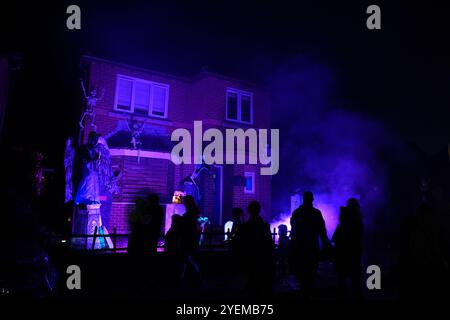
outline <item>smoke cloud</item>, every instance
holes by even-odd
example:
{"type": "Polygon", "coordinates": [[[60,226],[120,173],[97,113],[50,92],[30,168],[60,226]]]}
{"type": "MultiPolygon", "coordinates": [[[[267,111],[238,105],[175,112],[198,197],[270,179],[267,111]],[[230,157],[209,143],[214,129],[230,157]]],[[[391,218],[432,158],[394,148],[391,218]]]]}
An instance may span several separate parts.
{"type": "Polygon", "coordinates": [[[282,223],[287,224],[290,230],[290,196],[295,192],[312,191],[315,196],[315,206],[322,210],[327,226],[330,237],[338,222],[339,207],[345,205],[348,198],[354,197],[360,200],[366,224],[370,224],[378,210],[386,205],[387,197],[389,163],[401,158],[403,150],[402,144],[396,134],[381,122],[361,112],[346,110],[345,103],[339,102],[336,82],[330,69],[323,65],[311,62],[303,57],[298,57],[279,67],[269,80],[272,97],[273,110],[272,115],[272,126],[280,129],[280,171],[273,179],[273,210],[276,217],[271,223],[272,229],[282,223]]]}

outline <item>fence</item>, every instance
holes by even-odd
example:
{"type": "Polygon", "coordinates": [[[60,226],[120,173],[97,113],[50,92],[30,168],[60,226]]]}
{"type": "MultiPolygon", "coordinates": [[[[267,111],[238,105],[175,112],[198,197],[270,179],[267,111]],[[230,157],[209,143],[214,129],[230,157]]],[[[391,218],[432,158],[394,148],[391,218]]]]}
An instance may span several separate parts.
{"type": "MultiPolygon", "coordinates": [[[[51,235],[48,239],[49,243],[52,240],[60,240],[60,242],[67,242],[69,239],[69,243],[73,244],[75,239],[86,239],[85,243],[82,248],[78,247],[77,249],[85,251],[108,252],[116,253],[119,252],[126,251],[128,247],[118,247],[117,245],[118,239],[124,238],[128,238],[132,235],[130,233],[122,234],[118,234],[116,228],[113,228],[113,232],[109,234],[98,234],[98,227],[96,226],[93,234],[74,234],[66,236],[62,235],[51,235]],[[109,244],[107,248],[96,248],[97,243],[102,237],[105,243],[113,242],[111,248],[109,244]],[[87,241],[92,238],[92,242],[87,241]]],[[[231,231],[229,228],[226,232],[209,231],[200,233],[200,248],[205,249],[210,249],[227,248],[227,242],[225,238],[226,235],[229,240],[231,236],[231,231]],[[220,237],[221,241],[215,241],[214,237],[220,237]]],[[[271,233],[273,244],[277,246],[276,238],[278,234],[275,227],[271,233]]],[[[158,249],[165,247],[158,244],[158,249]]]]}

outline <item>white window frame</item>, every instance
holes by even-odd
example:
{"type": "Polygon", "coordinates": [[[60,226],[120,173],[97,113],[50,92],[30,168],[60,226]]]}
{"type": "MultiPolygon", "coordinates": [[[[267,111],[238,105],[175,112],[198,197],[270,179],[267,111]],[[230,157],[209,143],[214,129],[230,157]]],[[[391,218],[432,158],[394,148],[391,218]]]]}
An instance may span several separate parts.
{"type": "Polygon", "coordinates": [[[253,93],[251,92],[241,90],[233,88],[228,88],[227,87],[225,96],[226,104],[225,116],[227,121],[229,121],[248,124],[253,124],[253,93]],[[237,95],[237,119],[233,119],[228,117],[228,95],[229,93],[233,93],[237,95]],[[242,98],[243,94],[250,97],[250,121],[243,121],[242,118],[242,98]]]}
{"type": "Polygon", "coordinates": [[[114,110],[122,112],[130,113],[134,113],[135,88],[135,83],[138,82],[144,83],[150,85],[150,95],[149,108],[147,116],[152,117],[167,119],[168,117],[168,108],[169,94],[170,86],[167,84],[151,81],[146,80],[134,77],[124,75],[120,74],[117,74],[116,81],[116,90],[115,95],[114,110]],[[121,79],[132,81],[131,106],[130,110],[126,110],[118,109],[117,105],[118,101],[119,83],[120,78],[121,79]],[[152,111],[153,107],[151,103],[153,99],[153,86],[158,86],[166,88],[165,110],[163,116],[153,114],[152,111]]]}
{"type": "Polygon", "coordinates": [[[245,172],[244,174],[245,180],[244,193],[249,194],[254,194],[255,192],[255,172],[245,172]],[[247,190],[247,178],[250,177],[251,177],[252,181],[252,186],[251,190],[247,190]]]}

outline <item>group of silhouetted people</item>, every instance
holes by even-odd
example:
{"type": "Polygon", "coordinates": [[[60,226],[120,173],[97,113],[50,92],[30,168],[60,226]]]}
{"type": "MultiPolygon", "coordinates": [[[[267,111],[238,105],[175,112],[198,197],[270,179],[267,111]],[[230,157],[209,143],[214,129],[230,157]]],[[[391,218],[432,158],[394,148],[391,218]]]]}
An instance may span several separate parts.
{"type": "Polygon", "coordinates": [[[286,274],[286,261],[288,261],[289,269],[297,278],[301,289],[307,298],[311,295],[315,286],[315,282],[319,264],[319,260],[322,255],[333,260],[338,279],[338,286],[341,294],[345,293],[345,281],[348,277],[352,284],[352,293],[354,298],[362,298],[361,275],[361,266],[363,235],[363,227],[359,203],[356,199],[349,199],[346,206],[340,208],[339,223],[331,239],[328,238],[324,219],[320,210],[313,206],[314,198],[312,192],[306,191],[303,195],[303,203],[292,214],[290,221],[291,225],[290,240],[287,235],[287,228],[283,224],[279,229],[280,236],[279,241],[279,247],[282,269],[286,274]]]}
{"type": "MultiPolygon", "coordinates": [[[[169,258],[171,271],[176,282],[184,279],[188,273],[195,284],[200,282],[200,270],[197,261],[197,256],[201,231],[199,220],[200,216],[200,211],[195,202],[194,197],[187,195],[184,199],[185,212],[182,216],[175,214],[172,217],[171,227],[165,236],[164,246],[164,250],[169,258]]],[[[133,257],[137,257],[147,254],[153,254],[157,252],[158,244],[162,234],[162,225],[164,217],[164,209],[159,203],[159,197],[154,194],[150,194],[146,201],[139,199],[136,200],[135,208],[130,217],[130,224],[131,234],[128,243],[128,254],[133,257]]]]}
{"type": "MultiPolygon", "coordinates": [[[[282,225],[279,228],[278,250],[276,250],[269,224],[260,216],[262,206],[256,201],[251,201],[247,207],[248,219],[244,219],[244,210],[234,207],[232,214],[233,226],[228,235],[231,255],[235,267],[234,271],[244,274],[246,278],[245,291],[252,294],[270,293],[277,269],[281,275],[287,275],[289,271],[295,275],[302,291],[306,297],[310,296],[314,288],[321,253],[325,252],[333,258],[340,291],[344,292],[346,278],[350,279],[352,286],[352,292],[355,297],[361,297],[361,266],[363,227],[359,204],[356,199],[349,199],[346,206],[340,208],[339,223],[331,240],[328,238],[324,219],[321,212],[313,206],[314,196],[309,190],[303,194],[303,203],[293,212],[290,220],[291,226],[290,236],[286,226],[282,225]]],[[[164,250],[168,259],[172,277],[178,283],[188,278],[195,284],[201,284],[201,274],[197,259],[201,232],[200,211],[193,197],[188,195],[184,199],[185,212],[182,216],[176,214],[172,216],[171,226],[165,237],[164,250]]],[[[131,234],[128,247],[129,254],[151,253],[156,251],[161,232],[163,217],[163,209],[156,195],[150,195],[146,201],[138,200],[131,218],[131,234]]]]}
{"type": "Polygon", "coordinates": [[[303,194],[303,204],[293,212],[290,220],[292,229],[289,236],[287,226],[279,225],[278,251],[274,249],[274,243],[269,225],[260,216],[261,206],[257,201],[253,201],[249,204],[247,209],[249,216],[247,222],[242,222],[243,211],[237,208],[233,209],[233,230],[231,230],[231,248],[234,258],[247,278],[247,291],[253,293],[267,293],[271,291],[271,286],[277,271],[280,275],[285,276],[290,272],[294,274],[305,297],[309,297],[313,291],[321,253],[333,259],[338,279],[339,290],[343,295],[345,291],[345,282],[347,278],[351,281],[353,297],[358,298],[362,297],[361,281],[361,265],[363,234],[363,226],[359,204],[356,199],[349,199],[346,207],[340,207],[339,224],[331,240],[328,238],[324,219],[321,212],[313,206],[314,195],[308,191],[303,194]]]}
{"type": "MultiPolygon", "coordinates": [[[[353,198],[348,199],[346,206],[340,207],[339,222],[331,238],[328,238],[325,222],[320,210],[314,207],[314,195],[308,191],[303,193],[303,202],[292,214],[290,221],[291,231],[284,225],[278,226],[278,247],[276,251],[274,238],[269,225],[261,216],[261,204],[252,200],[247,207],[248,219],[241,208],[234,208],[232,212],[233,227],[227,233],[227,244],[229,248],[230,271],[233,276],[240,274],[246,278],[244,292],[254,295],[270,293],[276,274],[287,279],[288,274],[293,274],[298,281],[300,291],[307,298],[313,296],[320,258],[327,257],[333,262],[337,278],[338,290],[341,296],[346,296],[346,281],[350,280],[352,297],[357,300],[363,298],[362,275],[363,233],[363,224],[360,206],[357,200],[353,198]]],[[[401,264],[406,267],[401,285],[405,297],[440,297],[450,283],[449,269],[450,253],[448,237],[439,223],[436,209],[427,203],[422,203],[418,208],[415,215],[410,217],[404,236],[403,252],[401,264]]],[[[199,245],[202,232],[200,211],[192,196],[185,196],[184,201],[185,211],[184,215],[173,214],[170,229],[164,237],[164,250],[168,262],[167,269],[172,280],[179,284],[191,279],[191,284],[201,285],[202,281],[198,259],[199,245]]],[[[157,196],[152,194],[145,200],[137,200],[135,209],[130,217],[131,231],[128,247],[129,254],[134,257],[149,253],[155,253],[161,236],[164,211],[157,196]]]]}

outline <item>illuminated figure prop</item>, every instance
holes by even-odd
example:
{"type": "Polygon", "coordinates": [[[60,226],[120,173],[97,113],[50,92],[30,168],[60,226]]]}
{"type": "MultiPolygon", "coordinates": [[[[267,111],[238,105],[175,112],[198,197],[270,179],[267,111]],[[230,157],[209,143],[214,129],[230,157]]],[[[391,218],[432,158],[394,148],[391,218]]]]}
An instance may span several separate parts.
{"type": "Polygon", "coordinates": [[[100,183],[104,186],[109,193],[116,194],[119,190],[117,184],[119,176],[113,173],[111,165],[111,158],[109,149],[106,140],[94,132],[90,132],[87,144],[83,145],[77,153],[73,147],[71,138],[67,139],[65,154],[66,190],[66,202],[73,200],[73,183],[72,175],[75,157],[80,157],[82,175],[75,195],[74,201],[77,205],[82,204],[86,205],[99,203],[99,195],[100,183]]]}
{"type": "Polygon", "coordinates": [[[131,134],[131,143],[133,147],[133,149],[137,150],[138,154],[137,160],[139,164],[140,162],[140,153],[142,142],[141,135],[144,129],[146,121],[145,121],[140,124],[136,121],[133,121],[132,119],[127,121],[127,127],[131,134]]]}
{"type": "Polygon", "coordinates": [[[195,165],[195,169],[189,177],[184,178],[182,182],[186,193],[192,195],[197,203],[201,200],[202,196],[200,188],[198,184],[198,177],[199,179],[201,171],[206,171],[208,174],[212,175],[215,180],[216,177],[213,170],[212,171],[212,166],[202,163],[203,164],[199,164],[195,165]],[[188,186],[191,185],[195,188],[190,192],[186,192],[187,186],[188,186]]]}
{"type": "Polygon", "coordinates": [[[139,150],[142,144],[141,137],[142,132],[145,126],[145,121],[140,124],[138,122],[131,120],[127,120],[127,125],[128,129],[131,133],[132,138],[131,139],[131,143],[133,147],[133,149],[137,149],[139,150]]]}
{"type": "Polygon", "coordinates": [[[86,100],[86,108],[82,115],[81,119],[80,120],[79,125],[83,130],[84,126],[83,123],[86,117],[90,117],[91,119],[91,124],[93,127],[95,132],[97,131],[97,127],[95,123],[95,117],[94,108],[96,107],[97,101],[99,101],[103,99],[104,95],[104,90],[102,90],[100,97],[97,97],[97,91],[94,87],[90,92],[88,96],[83,82],[81,78],[80,81],[84,97],[86,100]]]}
{"type": "Polygon", "coordinates": [[[74,220],[74,231],[89,234],[93,234],[96,226],[99,232],[105,232],[105,230],[101,230],[102,226],[100,207],[100,186],[104,186],[105,189],[112,194],[116,194],[119,190],[117,182],[120,178],[120,174],[114,174],[111,166],[111,158],[109,149],[105,139],[94,132],[90,132],[88,138],[88,142],[77,150],[74,149],[71,138],[67,139],[64,162],[65,166],[66,190],[66,202],[73,200],[75,205],[80,209],[74,220]],[[77,189],[74,193],[72,174],[75,170],[82,172],[80,177],[77,189]],[[75,168],[75,166],[80,166],[80,168],[75,168]]]}

